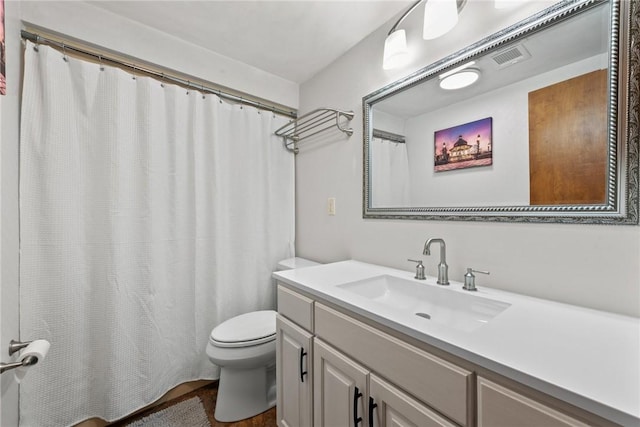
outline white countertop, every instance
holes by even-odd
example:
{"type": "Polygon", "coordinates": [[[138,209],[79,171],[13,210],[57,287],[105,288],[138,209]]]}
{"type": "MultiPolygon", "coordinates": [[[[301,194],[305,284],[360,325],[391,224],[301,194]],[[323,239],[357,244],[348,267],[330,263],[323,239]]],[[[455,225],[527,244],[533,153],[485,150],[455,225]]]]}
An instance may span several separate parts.
{"type": "Polygon", "coordinates": [[[449,287],[437,286],[435,278],[428,276],[426,281],[415,280],[410,272],[354,261],[344,261],[335,263],[273,273],[276,279],[302,291],[358,314],[533,388],[625,426],[640,426],[640,319],[516,294],[480,286],[478,292],[463,291],[460,282],[452,281],[449,287]],[[419,321],[416,316],[404,316],[373,303],[368,299],[337,287],[342,284],[374,277],[382,275],[390,275],[451,291],[501,301],[512,305],[486,324],[471,332],[457,330],[433,323],[419,321]]]}

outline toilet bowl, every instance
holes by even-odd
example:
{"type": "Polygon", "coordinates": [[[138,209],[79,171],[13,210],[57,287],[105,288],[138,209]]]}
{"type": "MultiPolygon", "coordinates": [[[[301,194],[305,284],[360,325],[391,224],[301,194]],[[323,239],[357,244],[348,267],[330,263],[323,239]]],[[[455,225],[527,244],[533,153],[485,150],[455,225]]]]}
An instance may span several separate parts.
{"type": "MultiPolygon", "coordinates": [[[[276,405],[276,383],[275,368],[276,346],[276,312],[272,310],[262,310],[243,314],[225,321],[212,330],[206,350],[206,354],[212,363],[220,367],[220,376],[214,418],[221,422],[233,422],[254,416],[276,405]]],[[[312,261],[297,257],[281,261],[277,266],[277,271],[319,265],[312,261]]]]}

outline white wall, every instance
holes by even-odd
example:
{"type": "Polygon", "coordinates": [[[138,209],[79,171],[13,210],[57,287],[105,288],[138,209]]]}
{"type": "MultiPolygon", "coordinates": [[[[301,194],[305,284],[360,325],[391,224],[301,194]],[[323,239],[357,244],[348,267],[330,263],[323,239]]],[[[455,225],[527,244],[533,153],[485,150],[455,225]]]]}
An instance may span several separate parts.
{"type": "Polygon", "coordinates": [[[467,2],[457,27],[444,38],[429,42],[421,41],[419,28],[408,22],[406,26],[409,44],[416,53],[413,62],[404,69],[385,72],[381,66],[383,41],[393,22],[381,28],[301,87],[300,111],[304,112],[322,106],[353,110],[357,113],[351,123],[355,132],[350,139],[336,133],[306,147],[302,144],[297,160],[297,255],[325,262],[347,259],[355,259],[413,271],[413,265],[406,258],[423,258],[429,275],[434,275],[438,255],[427,257],[422,255],[423,244],[429,237],[442,237],[446,240],[450,279],[461,281],[467,266],[492,271],[490,276],[479,278],[479,284],[549,299],[640,317],[640,226],[616,226],[391,220],[363,220],[362,215],[362,97],[477,40],[542,8],[546,4],[536,1],[511,11],[493,11],[491,1],[467,2]],[[327,197],[336,197],[336,216],[327,216],[326,210],[327,197]],[[482,7],[489,14],[481,25],[482,7]]]}
{"type": "Polygon", "coordinates": [[[405,120],[382,111],[376,111],[374,110],[372,115],[374,116],[373,122],[376,124],[376,129],[397,134],[398,135],[405,135],[405,120]]]}

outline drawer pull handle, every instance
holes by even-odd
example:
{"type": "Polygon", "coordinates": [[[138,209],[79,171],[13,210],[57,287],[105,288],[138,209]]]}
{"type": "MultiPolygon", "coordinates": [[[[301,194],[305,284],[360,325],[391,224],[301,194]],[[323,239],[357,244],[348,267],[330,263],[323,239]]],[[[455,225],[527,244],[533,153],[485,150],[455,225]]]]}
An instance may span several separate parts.
{"type": "Polygon", "coordinates": [[[361,421],[362,423],[362,417],[358,417],[358,400],[361,396],[362,398],[362,393],[360,392],[358,387],[355,387],[354,391],[353,402],[353,414],[354,426],[357,426],[361,421]]]}
{"type": "Polygon", "coordinates": [[[374,425],[374,409],[378,406],[375,402],[374,404],[374,399],[371,397],[369,397],[369,427],[373,427],[374,425]]]}
{"type": "Polygon", "coordinates": [[[303,359],[306,355],[307,357],[307,353],[301,346],[300,351],[299,365],[300,379],[303,384],[304,382],[304,376],[307,375],[307,371],[303,369],[303,359]]]}

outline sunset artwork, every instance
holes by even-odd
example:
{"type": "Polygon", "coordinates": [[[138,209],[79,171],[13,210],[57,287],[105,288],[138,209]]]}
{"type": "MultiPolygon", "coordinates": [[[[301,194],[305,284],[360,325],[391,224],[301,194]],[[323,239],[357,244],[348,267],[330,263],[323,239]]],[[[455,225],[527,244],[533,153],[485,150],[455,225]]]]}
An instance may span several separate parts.
{"type": "Polygon", "coordinates": [[[493,148],[492,139],[492,118],[490,117],[472,122],[441,130],[436,131],[434,135],[434,166],[435,172],[438,172],[491,165],[493,148]]]}

